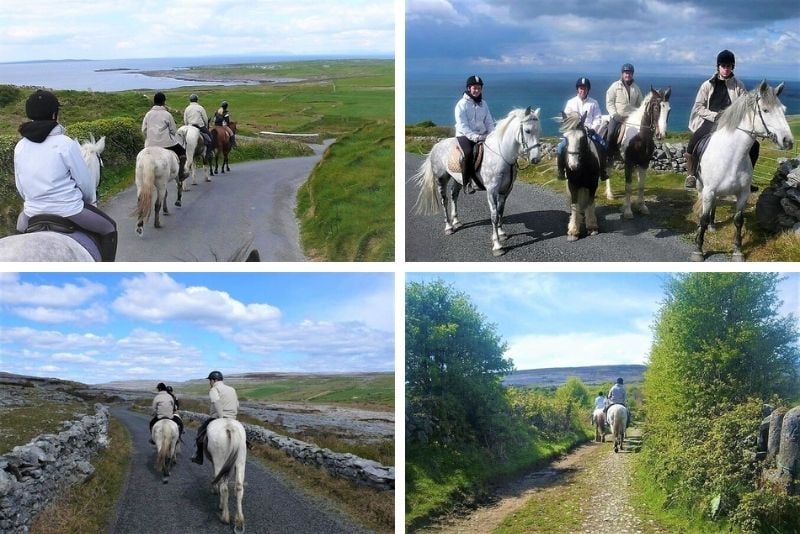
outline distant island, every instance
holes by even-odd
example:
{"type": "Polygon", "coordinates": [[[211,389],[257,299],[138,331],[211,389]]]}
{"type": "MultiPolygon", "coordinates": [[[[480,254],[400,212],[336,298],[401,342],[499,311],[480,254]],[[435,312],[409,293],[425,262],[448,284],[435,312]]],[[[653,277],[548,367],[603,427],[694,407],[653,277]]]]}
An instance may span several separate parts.
{"type": "Polygon", "coordinates": [[[95,69],[94,72],[105,72],[124,71],[130,71],[135,69],[129,68],[106,68],[104,69],[95,69]]]}
{"type": "Polygon", "coordinates": [[[504,377],[503,382],[505,386],[525,387],[538,386],[542,387],[563,385],[570,376],[578,377],[584,384],[590,385],[614,382],[618,377],[622,377],[626,383],[642,382],[644,373],[647,368],[645,365],[629,364],[627,365],[607,365],[580,367],[572,367],[518,370],[504,377]]]}

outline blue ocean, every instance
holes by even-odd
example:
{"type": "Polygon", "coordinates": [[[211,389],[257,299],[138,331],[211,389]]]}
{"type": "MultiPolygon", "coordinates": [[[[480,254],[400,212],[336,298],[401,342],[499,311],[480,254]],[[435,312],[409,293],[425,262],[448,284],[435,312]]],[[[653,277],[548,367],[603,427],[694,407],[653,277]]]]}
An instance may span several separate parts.
{"type": "MultiPolygon", "coordinates": [[[[567,100],[575,95],[574,83],[578,77],[561,73],[488,73],[484,77],[485,83],[484,96],[496,121],[502,118],[512,109],[530,106],[541,109],[543,135],[557,136],[557,119],[567,100]]],[[[453,110],[464,89],[464,81],[469,73],[462,75],[424,73],[406,70],[405,123],[409,125],[429,120],[438,125],[450,126],[454,124],[453,110]]],[[[703,77],[651,76],[642,75],[634,77],[642,92],[652,88],[659,89],[671,86],[671,111],[668,123],[668,131],[675,132],[688,131],[688,118],[699,86],[704,81],[703,77]]],[[[787,115],[800,115],[800,81],[786,81],[780,100],[787,108],[787,115]]],[[[592,84],[590,95],[600,103],[601,110],[605,113],[605,93],[610,84],[618,78],[613,76],[587,74],[592,84]]],[[[748,90],[755,88],[761,80],[741,78],[748,90]]],[[[768,80],[771,85],[776,85],[782,80],[768,80]]]]}

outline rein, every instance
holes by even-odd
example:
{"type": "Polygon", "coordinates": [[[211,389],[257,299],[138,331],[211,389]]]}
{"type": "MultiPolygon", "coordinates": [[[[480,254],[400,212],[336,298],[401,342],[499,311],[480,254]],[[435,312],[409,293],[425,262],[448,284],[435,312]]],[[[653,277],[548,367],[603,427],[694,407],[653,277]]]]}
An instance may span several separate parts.
{"type": "MultiPolygon", "coordinates": [[[[533,149],[541,146],[541,143],[537,141],[534,145],[528,146],[525,140],[523,129],[523,121],[520,119],[519,132],[518,136],[520,140],[518,141],[523,148],[518,152],[517,157],[528,152],[533,149]]],[[[488,143],[484,143],[484,147],[488,149],[493,153],[499,156],[504,162],[510,166],[518,165],[516,159],[512,162],[507,161],[503,155],[499,150],[500,143],[498,141],[498,150],[495,150],[490,147],[488,143]]]]}

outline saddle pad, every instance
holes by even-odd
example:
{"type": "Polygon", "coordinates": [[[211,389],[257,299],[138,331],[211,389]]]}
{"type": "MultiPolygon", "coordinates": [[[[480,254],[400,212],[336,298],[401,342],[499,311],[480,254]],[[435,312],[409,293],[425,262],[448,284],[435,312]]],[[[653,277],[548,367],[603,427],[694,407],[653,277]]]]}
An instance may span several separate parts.
{"type": "MultiPolygon", "coordinates": [[[[457,142],[448,155],[447,170],[452,173],[463,174],[462,159],[463,161],[463,153],[457,142]]],[[[482,162],[484,150],[484,142],[478,142],[473,149],[473,154],[475,162],[474,166],[476,175],[480,169],[482,162]]]]}

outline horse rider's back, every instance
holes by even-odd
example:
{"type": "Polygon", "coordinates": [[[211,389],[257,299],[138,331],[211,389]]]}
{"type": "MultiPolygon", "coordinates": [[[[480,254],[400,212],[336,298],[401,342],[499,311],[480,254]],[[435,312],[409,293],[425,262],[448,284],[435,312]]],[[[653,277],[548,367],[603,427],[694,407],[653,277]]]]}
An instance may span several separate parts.
{"type": "Polygon", "coordinates": [[[206,110],[197,102],[191,102],[186,108],[184,112],[184,124],[195,126],[199,128],[208,124],[208,118],[206,110]]]}
{"type": "Polygon", "coordinates": [[[145,147],[158,146],[156,147],[169,148],[179,143],[175,136],[177,129],[173,118],[171,114],[164,106],[154,105],[147,113],[143,120],[142,127],[142,131],[145,135],[145,147]]]}
{"type": "Polygon", "coordinates": [[[154,398],[152,404],[156,417],[161,418],[172,418],[174,411],[174,401],[171,395],[166,391],[160,391],[154,398]]]}
{"type": "Polygon", "coordinates": [[[211,417],[216,418],[236,418],[239,406],[238,397],[235,389],[221,381],[217,381],[209,391],[209,396],[211,400],[211,417]]]}

